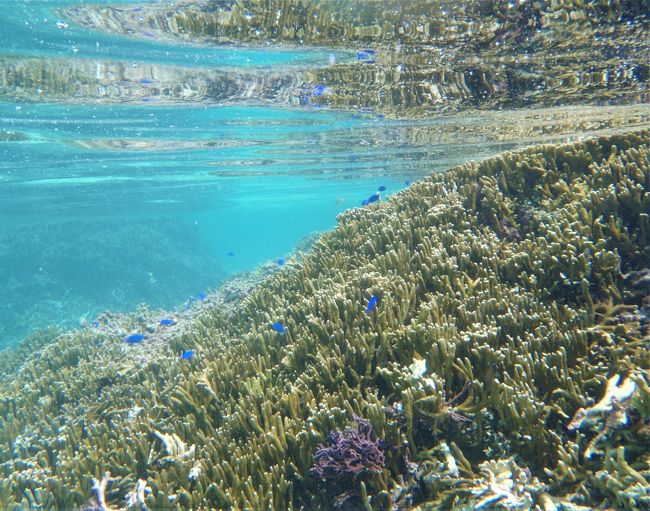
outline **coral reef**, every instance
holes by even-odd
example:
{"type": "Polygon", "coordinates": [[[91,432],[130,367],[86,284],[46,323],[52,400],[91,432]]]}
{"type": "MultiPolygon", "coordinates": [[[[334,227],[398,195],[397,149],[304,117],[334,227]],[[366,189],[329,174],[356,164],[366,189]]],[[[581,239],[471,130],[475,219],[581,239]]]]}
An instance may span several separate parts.
{"type": "Polygon", "coordinates": [[[97,345],[92,327],[59,335],[0,380],[0,508],[73,509],[95,498],[95,507],[157,509],[378,509],[463,510],[477,507],[536,509],[647,509],[650,504],[650,343],[648,332],[648,262],[650,258],[650,131],[638,131],[562,145],[542,145],[467,164],[428,177],[387,200],[341,214],[337,228],[321,236],[309,253],[277,270],[226,308],[221,302],[205,306],[161,342],[126,345],[122,335],[107,334],[97,345]],[[369,445],[385,445],[363,478],[349,478],[348,496],[331,491],[312,470],[334,430],[339,443],[354,434],[345,430],[357,416],[365,419],[356,433],[369,445]],[[374,311],[365,313],[370,295],[379,298],[374,311]],[[189,348],[197,354],[186,361],[178,355],[189,348]],[[281,336],[270,327],[275,321],[285,326],[281,336]]]}

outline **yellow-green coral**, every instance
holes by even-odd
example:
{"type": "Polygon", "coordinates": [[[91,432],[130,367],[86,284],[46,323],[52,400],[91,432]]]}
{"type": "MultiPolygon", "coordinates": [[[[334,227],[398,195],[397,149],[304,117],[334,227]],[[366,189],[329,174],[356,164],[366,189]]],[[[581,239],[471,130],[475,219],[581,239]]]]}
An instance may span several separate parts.
{"type": "MultiPolygon", "coordinates": [[[[533,506],[565,505],[641,509],[650,488],[648,457],[650,408],[648,335],[639,318],[648,313],[646,297],[626,275],[638,275],[650,259],[648,216],[650,212],[650,132],[641,131],[564,145],[540,146],[465,165],[429,177],[383,203],[342,213],[336,229],[322,236],[304,259],[273,275],[233,309],[208,309],[166,347],[157,344],[155,356],[145,357],[147,346],[129,347],[116,338],[97,346],[89,332],[83,330],[59,336],[0,383],[0,469],[3,507],[78,508],[93,497],[93,484],[110,471],[106,504],[119,509],[138,493],[149,509],[332,509],[332,493],[310,475],[315,449],[333,429],[344,430],[355,414],[369,420],[376,435],[389,443],[384,470],[361,483],[349,500],[367,510],[416,505],[424,509],[462,509],[491,497],[489,467],[515,466],[522,471],[517,496],[533,506]],[[591,460],[582,455],[598,431],[567,427],[579,408],[589,409],[605,395],[606,382],[616,375],[633,379],[637,390],[625,403],[627,422],[600,439],[591,460]],[[180,362],[178,348],[191,346],[197,354],[190,364],[180,362]],[[375,312],[364,312],[369,296],[380,298],[375,312]],[[280,320],[288,332],[280,336],[270,326],[280,320]]],[[[509,484],[505,478],[494,476],[495,484],[509,484]]]]}

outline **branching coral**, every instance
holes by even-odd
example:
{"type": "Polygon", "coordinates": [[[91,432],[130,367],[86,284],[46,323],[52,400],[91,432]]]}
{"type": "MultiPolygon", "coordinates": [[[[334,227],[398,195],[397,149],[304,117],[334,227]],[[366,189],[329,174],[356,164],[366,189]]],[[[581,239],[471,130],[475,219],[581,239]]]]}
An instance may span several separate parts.
{"type": "Polygon", "coordinates": [[[479,467],[482,478],[477,481],[471,491],[475,498],[473,509],[485,509],[496,510],[500,509],[517,510],[525,510],[532,509],[533,499],[530,492],[532,487],[540,483],[532,480],[529,471],[521,468],[511,459],[490,461],[482,463],[479,467]]]}
{"type": "Polygon", "coordinates": [[[188,448],[185,443],[181,440],[177,434],[173,433],[172,434],[162,433],[158,431],[154,431],[154,433],[162,442],[165,448],[167,455],[167,459],[173,462],[184,462],[193,460],[195,455],[195,444],[188,448]]]}
{"type": "Polygon", "coordinates": [[[141,511],[147,511],[146,502],[146,495],[152,492],[151,488],[147,486],[146,480],[139,479],[136,483],[135,487],[126,495],[126,506],[129,510],[133,509],[137,509],[141,511]]]}
{"type": "Polygon", "coordinates": [[[98,479],[92,477],[92,496],[90,500],[80,508],[83,511],[114,511],[113,508],[109,507],[106,500],[106,491],[111,481],[111,476],[110,472],[106,472],[99,481],[98,479]]]}
{"type": "Polygon", "coordinates": [[[153,491],[141,493],[148,509],[327,510],[338,495],[342,506],[358,505],[382,511],[400,505],[438,511],[469,502],[495,506],[515,501],[550,510],[550,506],[637,509],[650,490],[648,462],[650,406],[646,271],[650,250],[648,240],[650,132],[610,136],[567,145],[540,146],[465,165],[432,176],[384,202],[343,214],[338,228],[322,236],[309,255],[273,274],[233,308],[208,308],[171,341],[173,348],[122,370],[114,362],[123,351],[121,337],[97,345],[85,329],[63,335],[0,382],[0,473],[3,503],[19,508],[68,509],[79,507],[109,482],[91,484],[87,474],[115,473],[105,497],[93,496],[95,505],[121,507],[136,481],[144,480],[153,491]],[[500,219],[521,222],[515,213],[524,205],[535,214],[517,241],[503,234],[500,219]],[[191,364],[178,364],[177,347],[192,345],[203,355],[191,364]],[[280,337],[267,326],[281,317],[288,333],[280,337]],[[382,296],[372,315],[364,313],[369,295],[382,296]],[[583,408],[567,430],[567,411],[583,408]],[[336,429],[356,415],[356,428],[336,429]],[[590,401],[611,380],[598,404],[590,401]],[[151,438],[164,444],[152,450],[151,438]]]}
{"type": "Polygon", "coordinates": [[[612,430],[628,424],[628,410],[637,389],[635,381],[629,377],[620,382],[620,375],[614,375],[608,381],[603,398],[597,403],[591,407],[578,409],[574,416],[567,426],[568,430],[580,429],[586,427],[598,429],[598,434],[589,443],[584,453],[585,457],[589,458],[594,454],[596,445],[606,437],[612,430]]]}

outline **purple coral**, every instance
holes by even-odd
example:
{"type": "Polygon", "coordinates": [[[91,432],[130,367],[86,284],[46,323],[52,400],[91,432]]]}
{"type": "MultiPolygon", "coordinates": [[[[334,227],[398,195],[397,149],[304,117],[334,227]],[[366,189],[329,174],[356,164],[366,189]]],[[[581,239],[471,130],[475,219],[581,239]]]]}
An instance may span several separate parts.
{"type": "Polygon", "coordinates": [[[338,479],[350,476],[357,476],[370,472],[380,472],[384,469],[385,459],[384,452],[386,446],[381,438],[375,438],[372,427],[368,421],[353,415],[357,428],[347,428],[343,431],[331,431],[327,438],[328,445],[322,444],[318,445],[314,458],[315,463],[309,472],[322,479],[338,479]]]}

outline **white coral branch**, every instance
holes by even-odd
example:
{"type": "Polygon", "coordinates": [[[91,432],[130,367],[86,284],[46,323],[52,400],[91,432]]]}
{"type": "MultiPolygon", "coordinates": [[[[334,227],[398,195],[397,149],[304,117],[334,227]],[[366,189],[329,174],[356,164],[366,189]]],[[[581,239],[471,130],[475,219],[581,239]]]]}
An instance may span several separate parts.
{"type": "Polygon", "coordinates": [[[195,451],[195,444],[188,448],[178,435],[162,433],[154,430],[154,434],[163,442],[168,457],[178,462],[185,462],[194,459],[195,451]]]}

